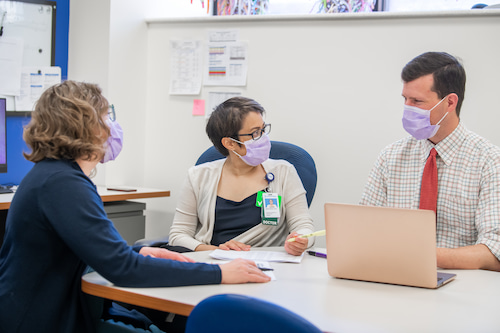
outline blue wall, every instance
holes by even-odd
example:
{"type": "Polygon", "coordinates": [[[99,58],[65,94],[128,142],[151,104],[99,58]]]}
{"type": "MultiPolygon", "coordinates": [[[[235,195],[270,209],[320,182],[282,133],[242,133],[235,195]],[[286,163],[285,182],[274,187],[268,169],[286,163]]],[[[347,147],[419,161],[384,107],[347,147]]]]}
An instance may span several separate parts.
{"type": "MultiPolygon", "coordinates": [[[[33,163],[26,160],[22,155],[23,151],[29,151],[22,138],[23,128],[29,121],[29,116],[20,116],[9,113],[7,117],[7,156],[8,172],[0,175],[0,184],[19,184],[22,179],[32,167],[33,163]]],[[[56,33],[55,66],[61,66],[62,80],[67,80],[68,54],[69,24],[69,11],[70,5],[69,0],[52,0],[57,3],[56,12],[56,33]]]]}

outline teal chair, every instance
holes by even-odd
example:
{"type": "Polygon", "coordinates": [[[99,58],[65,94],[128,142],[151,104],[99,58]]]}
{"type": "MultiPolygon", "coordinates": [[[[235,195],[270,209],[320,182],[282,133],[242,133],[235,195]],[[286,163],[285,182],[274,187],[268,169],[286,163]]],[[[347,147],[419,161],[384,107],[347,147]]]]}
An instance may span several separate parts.
{"type": "Polygon", "coordinates": [[[214,333],[227,332],[250,333],[276,333],[280,332],[293,333],[321,333],[322,331],[314,325],[302,317],[278,305],[259,299],[243,295],[229,294],[222,294],[209,297],[204,300],[194,307],[188,318],[185,333],[214,333]]]}

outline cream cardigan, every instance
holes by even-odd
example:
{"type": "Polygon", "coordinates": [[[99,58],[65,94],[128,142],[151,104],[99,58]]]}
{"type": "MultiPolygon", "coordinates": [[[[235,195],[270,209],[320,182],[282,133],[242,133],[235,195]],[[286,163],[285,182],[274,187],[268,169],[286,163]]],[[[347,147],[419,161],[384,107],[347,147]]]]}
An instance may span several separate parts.
{"type": "MultiPolygon", "coordinates": [[[[169,240],[170,245],[181,246],[194,250],[199,244],[210,244],[213,232],[215,215],[215,208],[218,185],[225,159],[190,167],[188,175],[183,185],[170,233],[169,240]]],[[[282,198],[282,204],[280,210],[280,218],[278,226],[273,226],[260,224],[235,237],[234,240],[253,246],[261,247],[268,246],[282,246],[288,234],[295,231],[301,234],[311,233],[314,229],[312,219],[309,213],[305,194],[305,190],[294,166],[285,160],[275,160],[269,159],[262,164],[266,172],[274,173],[275,179],[269,185],[269,192],[278,193],[282,198]]],[[[310,237],[308,247],[313,246],[314,238],[310,237]]]]}

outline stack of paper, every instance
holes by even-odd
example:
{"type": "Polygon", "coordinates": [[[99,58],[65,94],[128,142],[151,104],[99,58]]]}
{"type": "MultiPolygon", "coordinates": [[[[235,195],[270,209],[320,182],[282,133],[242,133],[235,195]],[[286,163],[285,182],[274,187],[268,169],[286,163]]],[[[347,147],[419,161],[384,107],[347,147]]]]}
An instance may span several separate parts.
{"type": "Polygon", "coordinates": [[[241,258],[256,261],[279,262],[300,263],[304,255],[298,256],[291,255],[287,253],[274,251],[229,251],[218,249],[211,252],[210,256],[215,259],[226,260],[231,260],[241,258]]]}

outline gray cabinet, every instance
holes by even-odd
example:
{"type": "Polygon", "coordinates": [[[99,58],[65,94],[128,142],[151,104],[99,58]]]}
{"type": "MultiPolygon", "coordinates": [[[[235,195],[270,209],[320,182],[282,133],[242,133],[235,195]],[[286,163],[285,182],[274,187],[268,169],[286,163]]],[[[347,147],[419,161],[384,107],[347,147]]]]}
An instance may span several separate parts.
{"type": "Polygon", "coordinates": [[[114,202],[105,202],[104,207],[109,219],[112,221],[115,227],[123,238],[126,240],[129,245],[133,245],[135,241],[145,237],[145,221],[144,210],[147,208],[145,203],[130,201],[116,201],[114,202]]]}

